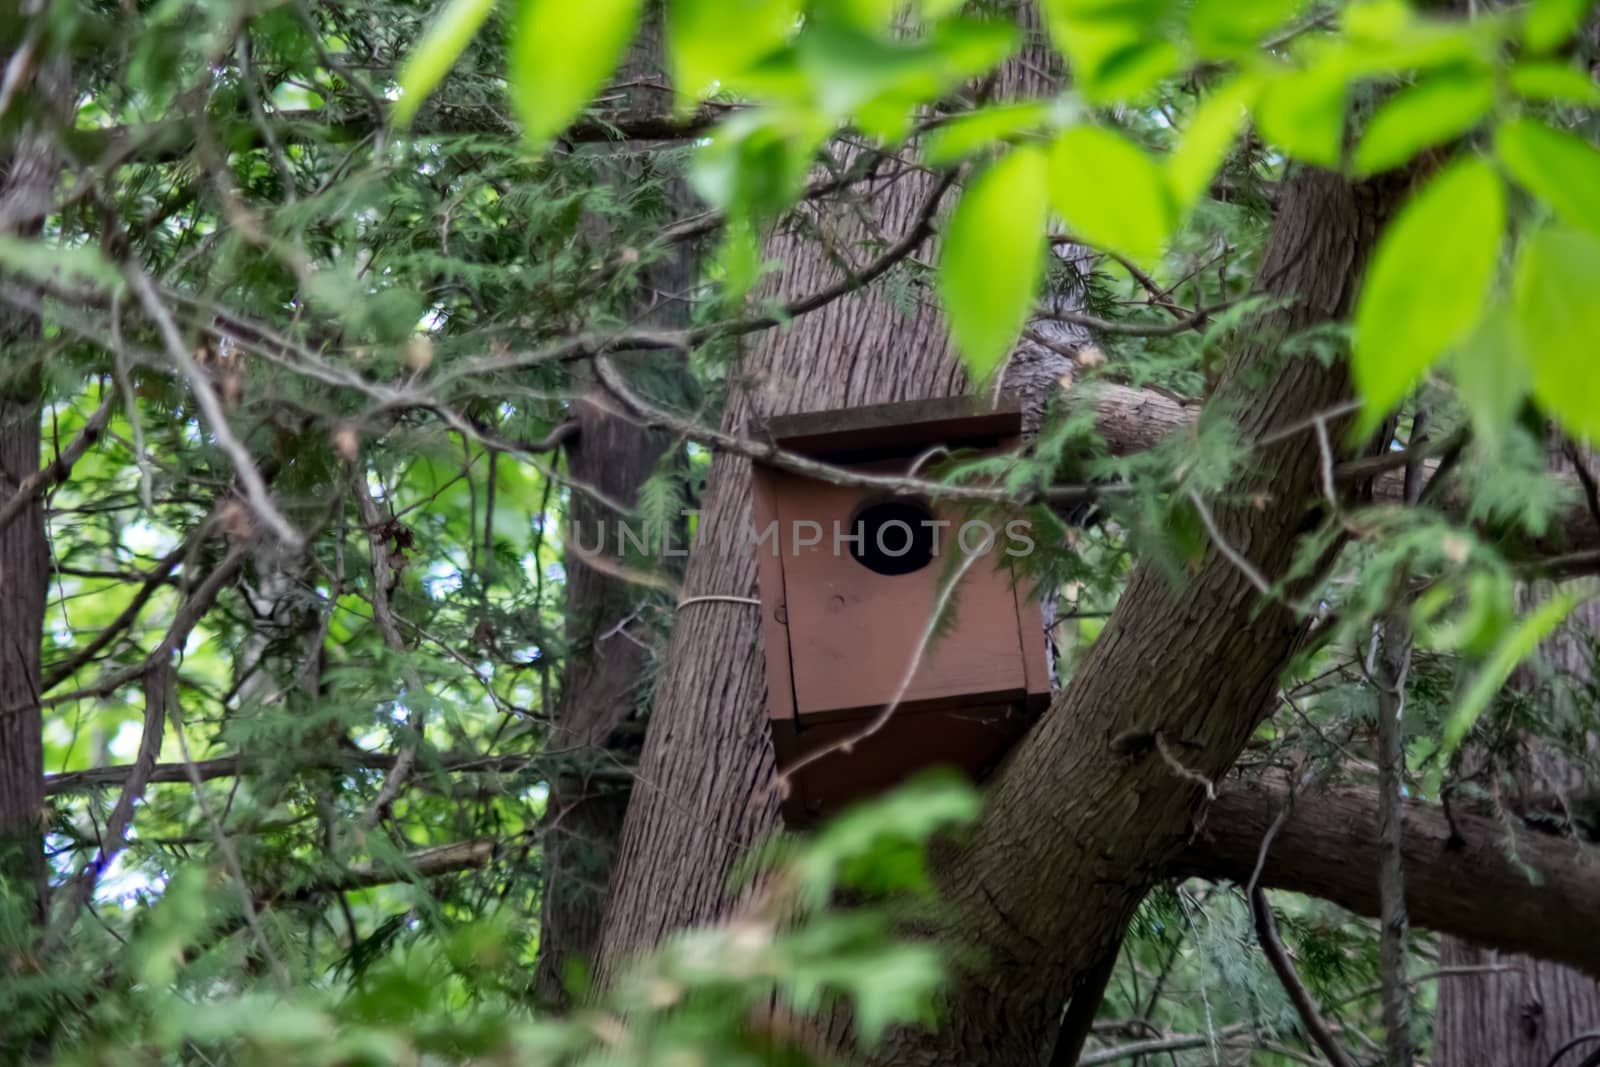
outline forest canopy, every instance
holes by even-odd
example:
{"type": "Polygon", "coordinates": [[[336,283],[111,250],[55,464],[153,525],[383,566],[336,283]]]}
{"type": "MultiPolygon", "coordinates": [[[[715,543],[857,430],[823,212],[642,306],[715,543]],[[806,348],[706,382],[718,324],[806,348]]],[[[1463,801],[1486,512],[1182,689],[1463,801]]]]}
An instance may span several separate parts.
{"type": "MultiPolygon", "coordinates": [[[[1600,1049],[1600,581],[1600,18],[1584,0],[1430,3],[1395,0],[358,0],[19,0],[0,25],[0,1054],[12,1063],[1052,1064],[1577,1064],[1600,1049]],[[755,467],[1030,531],[1010,580],[1044,631],[1051,695],[1004,758],[973,781],[937,766],[810,826],[784,826],[794,772],[773,753],[763,623],[776,598],[746,541],[755,467]],[[1022,440],[998,453],[934,447],[893,475],[785,446],[772,428],[795,414],[951,397],[1018,416],[1022,440]]],[[[952,537],[928,617],[898,619],[917,649],[891,704],[826,755],[847,756],[895,714],[921,661],[964,636],[974,552],[952,537]]]]}

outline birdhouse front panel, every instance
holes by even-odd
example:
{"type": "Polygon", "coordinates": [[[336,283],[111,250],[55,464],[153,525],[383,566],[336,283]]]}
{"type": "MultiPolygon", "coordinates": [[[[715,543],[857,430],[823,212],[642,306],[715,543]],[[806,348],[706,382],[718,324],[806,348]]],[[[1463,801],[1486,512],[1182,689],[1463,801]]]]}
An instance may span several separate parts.
{"type": "MultiPolygon", "coordinates": [[[[960,513],[912,499],[879,497],[859,488],[788,476],[776,496],[779,535],[795,713],[813,720],[888,704],[906,685],[900,706],[912,709],[931,702],[960,703],[1020,701],[1026,695],[1026,676],[1016,597],[1005,562],[1000,540],[966,567],[951,596],[956,623],[934,636],[918,661],[918,650],[961,551],[955,541],[963,521],[960,513]]],[[[902,473],[904,464],[880,463],[863,467],[885,473],[902,473]]]]}
{"type": "MultiPolygon", "coordinates": [[[[779,770],[790,779],[784,817],[794,825],[891,786],[923,767],[948,764],[979,776],[1000,759],[1047,700],[1050,688],[1040,607],[1014,576],[1003,521],[991,517],[962,533],[970,518],[958,506],[756,466],[753,503],[768,676],[769,717],[779,770]],[[960,574],[941,623],[923,647],[946,585],[960,574]]],[[[902,476],[913,471],[931,447],[985,452],[1015,447],[1020,420],[1015,409],[978,409],[973,399],[948,399],[807,414],[772,421],[778,445],[852,472],[902,476]]]]}

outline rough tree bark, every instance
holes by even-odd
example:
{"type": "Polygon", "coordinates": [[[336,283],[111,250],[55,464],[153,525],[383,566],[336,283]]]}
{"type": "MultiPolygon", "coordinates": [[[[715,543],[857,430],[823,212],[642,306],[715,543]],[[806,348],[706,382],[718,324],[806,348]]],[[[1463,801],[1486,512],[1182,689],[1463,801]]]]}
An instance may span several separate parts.
{"type": "MultiPolygon", "coordinates": [[[[1440,941],[1441,966],[1480,969],[1449,979],[1439,988],[1434,1026],[1434,1063],[1439,1067],[1547,1067],[1566,1043],[1585,1034],[1600,1034],[1600,983],[1593,969],[1587,974],[1553,961],[1568,959],[1564,954],[1551,952],[1544,959],[1505,953],[1448,935],[1440,941]]],[[[1600,605],[1582,605],[1564,629],[1542,644],[1540,658],[1555,674],[1580,683],[1592,682],[1595,671],[1589,645],[1579,638],[1583,632],[1600,639],[1600,605]]],[[[1521,776],[1529,792],[1562,791],[1576,784],[1572,766],[1551,752],[1536,752],[1521,776]]],[[[1551,714],[1560,715],[1560,694],[1529,670],[1520,668],[1512,681],[1550,703],[1551,714]]],[[[1576,936],[1562,913],[1546,913],[1545,919],[1567,939],[1576,936]]],[[[1594,1042],[1569,1052],[1572,1064],[1600,1048],[1600,1035],[1594,1042]]],[[[1591,472],[1600,466],[1588,459],[1591,472]]]]}
{"type": "MultiPolygon", "coordinates": [[[[42,380],[35,344],[39,336],[36,316],[11,307],[0,308],[0,508],[19,491],[33,496],[0,530],[0,875],[32,890],[42,909],[45,872],[43,853],[44,788],[40,704],[42,680],[41,647],[49,563],[42,502],[22,482],[40,468],[42,380]]],[[[58,165],[46,114],[25,120],[0,151],[0,235],[36,236],[49,207],[58,165]]],[[[65,84],[66,71],[58,60],[48,59],[38,68],[39,91],[65,84]]],[[[23,35],[20,18],[4,31],[7,39],[23,35]]],[[[13,106],[27,109],[34,102],[18,99],[13,106]]]]}
{"type": "MultiPolygon", "coordinates": [[[[628,791],[611,776],[594,776],[589,772],[607,763],[615,732],[634,710],[636,688],[645,660],[645,649],[624,631],[637,598],[626,581],[587,564],[570,549],[565,556],[568,662],[556,711],[556,729],[549,746],[569,768],[552,777],[544,840],[540,946],[534,988],[539,1001],[558,1006],[568,1002],[568,970],[592,957],[604,907],[605,891],[628,800],[628,791]]],[[[568,472],[576,482],[598,489],[605,498],[631,505],[665,449],[661,435],[643,429],[586,399],[573,405],[579,428],[566,449],[568,472]]],[[[600,554],[610,554],[617,542],[618,516],[588,494],[572,492],[567,544],[604,545],[600,554]]]]}
{"type": "MultiPolygon", "coordinates": [[[[44,800],[43,756],[39,702],[41,679],[41,639],[49,567],[42,506],[37,499],[27,504],[0,532],[0,872],[40,891],[44,873],[42,843],[44,800]]],[[[35,325],[32,316],[7,308],[0,315],[0,459],[0,505],[17,492],[22,481],[38,469],[40,456],[41,384],[31,345],[35,325]]]]}
{"type": "MultiPolygon", "coordinates": [[[[983,819],[971,842],[943,857],[935,870],[953,912],[939,934],[986,951],[985,965],[960,976],[937,1032],[900,1031],[873,1060],[897,1064],[1038,1062],[1052,1046],[1061,1006],[1097,959],[1115,948],[1137,904],[1187,838],[1206,798],[1203,783],[1225,773],[1269,706],[1276,680],[1306,629],[1290,606],[1262,597],[1242,561],[1271,581],[1286,572],[1300,534],[1308,528],[1321,459],[1315,442],[1303,433],[1261,450],[1213,510],[1217,537],[1181,588],[1152,566],[1137,567],[1108,624],[1064,695],[1018,747],[989,790],[983,819]]],[[[1334,407],[1351,395],[1346,366],[1285,354],[1281,339],[1348,312],[1370,249],[1401,191],[1395,183],[1353,185],[1329,173],[1305,169],[1285,183],[1256,288],[1283,301],[1229,360],[1213,402],[1232,412],[1246,439],[1258,439],[1334,407]]]]}
{"type": "MultiPolygon", "coordinates": [[[[1242,553],[1269,579],[1285,572],[1314,495],[1321,459],[1309,433],[1265,449],[1228,495],[1236,503],[1215,505],[1215,520],[1229,548],[1212,548],[1181,591],[1161,574],[1141,567],[1067,695],[1023,741],[991,788],[985,818],[973,841],[937,864],[955,916],[940,934],[988,953],[985,967],[962,975],[937,1033],[900,1032],[875,1057],[891,1063],[1026,1063],[1049,1055],[1060,1012],[1075,981],[1117,944],[1129,915],[1187,836],[1202,793],[1194,780],[1222,774],[1269,705],[1273,684],[1304,630],[1293,611],[1263,599],[1231,554],[1242,553]]],[[[649,732],[602,935],[602,971],[673,929],[717,916],[727,901],[725,875],[733,861],[773,824],[772,763],[761,709],[764,679],[754,607],[702,602],[678,622],[649,732]]],[[[1216,398],[1253,438],[1304,420],[1349,398],[1346,370],[1307,358],[1280,358],[1282,337],[1347,313],[1367,254],[1399,191],[1393,185],[1356,187],[1328,174],[1306,170],[1286,184],[1258,288],[1285,301],[1231,360],[1216,398]]],[[[905,324],[871,294],[833,305],[759,344],[724,421],[728,429],[758,433],[763,414],[956,392],[961,383],[936,320],[926,309],[905,324]]],[[[724,538],[697,546],[686,581],[687,594],[754,595],[755,560],[724,538]]],[[[703,529],[745,521],[749,465],[723,455],[714,465],[703,529]]],[[[881,192],[878,203],[892,233],[921,216],[926,179],[900,180],[881,192]]],[[[781,284],[788,291],[814,287],[834,274],[808,247],[775,249],[787,265],[781,284]]]]}
{"type": "MultiPolygon", "coordinates": [[[[620,558],[617,525],[627,517],[613,513],[600,499],[631,506],[670,445],[667,438],[610,409],[599,389],[572,405],[578,428],[565,447],[568,474],[576,484],[598,490],[597,496],[574,489],[571,495],[565,559],[567,661],[550,749],[572,768],[553,777],[542,854],[544,880],[535,994],[541,1002],[560,1007],[570,1002],[569,977],[593,959],[630,789],[612,776],[594,776],[595,766],[612,766],[617,730],[632,715],[647,651],[627,631],[637,598],[625,580],[585,562],[571,546],[598,547],[600,557],[620,558]]],[[[633,118],[670,118],[671,94],[667,87],[660,12],[654,11],[618,75],[623,113],[633,118]]],[[[679,326],[688,320],[687,296],[693,281],[693,249],[685,244],[645,268],[639,281],[644,303],[634,317],[657,326],[679,326]]],[[[595,148],[607,156],[600,165],[609,182],[623,187],[644,177],[652,156],[631,157],[625,147],[595,148]]],[[[668,180],[665,196],[675,201],[688,198],[680,180],[668,180]]],[[[658,374],[663,370],[659,354],[651,359],[658,374]]],[[[632,750],[621,754],[630,763],[632,750]]]]}
{"type": "MultiPolygon", "coordinates": [[[[623,837],[602,934],[599,969],[603,980],[629,952],[649,948],[669,932],[719,915],[728,901],[727,874],[736,860],[775,825],[777,802],[765,709],[765,676],[757,606],[700,600],[680,612],[666,655],[623,837]]],[[[874,292],[835,302],[797,321],[791,328],[765,333],[740,365],[740,376],[722,419],[725,430],[758,435],[767,416],[822,408],[952,395],[962,391],[964,379],[947,347],[944,326],[932,308],[922,304],[907,317],[874,292]]],[[[756,558],[724,533],[748,523],[751,479],[749,461],[722,453],[714,459],[683,589],[686,598],[704,595],[756,596],[756,558]]],[[[916,225],[926,208],[933,181],[918,171],[874,181],[865,191],[890,242],[916,225]]],[[[778,237],[767,253],[785,264],[772,290],[785,297],[810,292],[836,281],[841,271],[804,238],[778,237]]],[[[850,249],[867,235],[847,216],[817,220],[836,235],[834,246],[850,249]]]]}
{"type": "MultiPolygon", "coordinates": [[[[1507,956],[1519,951],[1562,963],[1593,976],[1600,976],[1600,865],[1600,848],[1561,835],[1528,829],[1487,812],[1444,811],[1441,807],[1408,800],[1403,806],[1406,901],[1413,925],[1504,948],[1507,956]]],[[[1377,795],[1369,787],[1333,786],[1302,790],[1272,840],[1259,876],[1262,886],[1317,896],[1361,915],[1379,915],[1377,795]]],[[[1229,781],[1206,812],[1205,824],[1168,867],[1168,874],[1247,883],[1255,871],[1263,838],[1290,800],[1288,784],[1278,778],[1229,781]]],[[[1444,990],[1465,979],[1450,977],[1444,990]]]]}

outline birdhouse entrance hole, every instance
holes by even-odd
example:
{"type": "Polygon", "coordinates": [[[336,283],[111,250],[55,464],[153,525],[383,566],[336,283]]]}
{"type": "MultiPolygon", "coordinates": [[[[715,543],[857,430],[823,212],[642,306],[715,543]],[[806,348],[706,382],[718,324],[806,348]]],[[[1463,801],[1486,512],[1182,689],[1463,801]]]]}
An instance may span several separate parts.
{"type": "Polygon", "coordinates": [[[926,504],[911,498],[890,498],[864,503],[849,521],[851,556],[858,564],[879,575],[892,576],[911,574],[928,566],[934,559],[937,519],[926,504]]]}
{"type": "MultiPolygon", "coordinates": [[[[771,731],[779,771],[807,760],[792,776],[784,807],[786,822],[799,825],[884,789],[925,767],[949,764],[977,778],[993,767],[1049,698],[1049,679],[1040,606],[1017,576],[997,536],[1010,517],[989,514],[984,537],[968,537],[962,510],[946,500],[886,494],[874,487],[843,485],[757,464],[752,498],[756,529],[777,534],[757,544],[771,731]],[[947,602],[954,616],[933,641],[924,641],[931,622],[947,602]],[[860,735],[892,703],[896,710],[869,737],[860,735]],[[943,565],[952,555],[979,554],[958,568],[943,565]]],[[[947,398],[772,418],[767,427],[780,447],[850,470],[893,477],[926,476],[917,461],[931,449],[994,455],[1017,445],[1021,418],[1015,407],[995,411],[974,398],[947,398]]]]}

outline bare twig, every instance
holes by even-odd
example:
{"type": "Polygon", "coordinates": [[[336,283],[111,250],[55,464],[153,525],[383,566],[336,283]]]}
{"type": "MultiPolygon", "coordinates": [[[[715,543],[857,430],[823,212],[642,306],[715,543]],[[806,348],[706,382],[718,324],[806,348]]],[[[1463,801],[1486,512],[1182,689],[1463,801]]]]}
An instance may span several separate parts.
{"type": "MultiPolygon", "coordinates": [[[[373,583],[371,600],[376,624],[385,643],[390,649],[404,657],[406,649],[390,604],[390,592],[396,577],[387,543],[386,523],[366,485],[364,467],[353,472],[351,480],[369,545],[373,583]]],[[[373,803],[360,821],[361,829],[371,829],[383,817],[403,787],[414,765],[424,726],[422,704],[425,692],[409,663],[403,657],[401,667],[407,695],[409,737],[386,776],[373,803]]]]}
{"type": "Polygon", "coordinates": [[[48,956],[64,942],[82,911],[92,900],[100,879],[126,845],[135,806],[139,803],[158,759],[164,736],[168,702],[173,698],[174,674],[170,660],[151,664],[144,677],[145,710],[140,741],[135,760],[123,780],[123,788],[102,832],[98,855],[86,865],[76,878],[39,951],[41,956],[48,956]]]}
{"type": "Polygon", "coordinates": [[[1357,1067],[1333,1036],[1314,1001],[1301,981],[1278,935],[1272,910],[1263,890],[1257,884],[1250,889],[1249,898],[1257,935],[1263,951],[1296,1010],[1309,1037],[1335,1067],[1357,1067]]]}
{"type": "Polygon", "coordinates": [[[149,279],[142,271],[130,266],[125,271],[128,282],[157,328],[168,356],[188,381],[217,443],[230,459],[252,509],[290,551],[297,551],[303,544],[303,537],[281,513],[271,498],[264,480],[248,450],[234,435],[228,423],[224,408],[209,379],[186,348],[171,315],[162,303],[149,279]]]}
{"type": "Polygon", "coordinates": [[[1272,596],[1272,586],[1255,566],[1230,544],[1220,529],[1208,507],[1196,491],[1191,490],[1186,494],[1197,511],[1216,548],[1258,591],[1267,596],[1272,596]]]}
{"type": "Polygon", "coordinates": [[[1379,739],[1378,777],[1380,814],[1379,855],[1381,977],[1384,984],[1382,1010],[1385,1032],[1385,1067],[1410,1067],[1414,1061],[1410,1033],[1410,987],[1406,977],[1408,918],[1406,903],[1403,847],[1402,798],[1405,755],[1403,733],[1404,690],[1410,663],[1410,641],[1404,620],[1392,611],[1376,626],[1373,640],[1382,646],[1375,651],[1380,674],[1373,680],[1378,697],[1379,739]]]}
{"type": "Polygon", "coordinates": [[[78,459],[90,448],[103,432],[116,405],[117,390],[103,385],[101,402],[80,430],[49,464],[22,479],[16,490],[0,507],[0,530],[4,529],[23,509],[27,504],[65,479],[78,459]]]}

